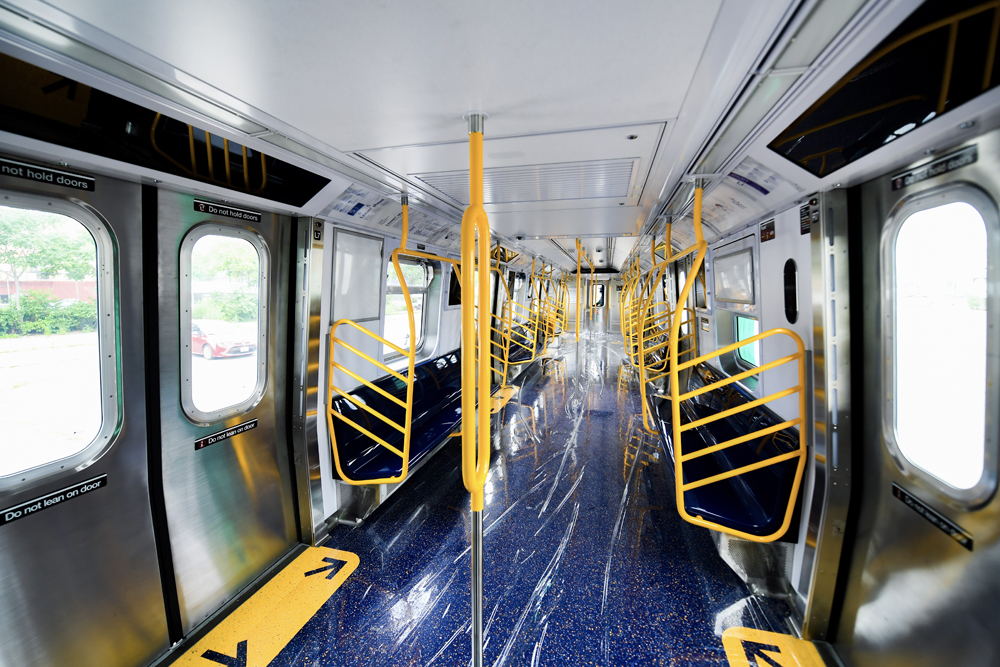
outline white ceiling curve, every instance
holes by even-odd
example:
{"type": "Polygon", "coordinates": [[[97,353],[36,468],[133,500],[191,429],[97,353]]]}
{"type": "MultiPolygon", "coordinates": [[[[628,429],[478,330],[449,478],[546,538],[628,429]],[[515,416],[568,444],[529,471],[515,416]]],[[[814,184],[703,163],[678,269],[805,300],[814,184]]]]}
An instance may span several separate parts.
{"type": "Polygon", "coordinates": [[[278,2],[266,0],[171,0],[50,0],[51,5],[343,151],[461,140],[467,131],[460,116],[471,109],[488,111],[490,136],[519,135],[667,119],[677,115],[722,1],[638,0],[624,4],[593,0],[542,3],[533,0],[392,2],[305,0],[278,2]],[[683,22],[684,28],[665,35],[665,27],[683,22]]]}
{"type": "MultiPolygon", "coordinates": [[[[631,246],[716,120],[723,115],[770,38],[791,15],[795,0],[634,0],[619,4],[598,0],[568,0],[540,3],[529,0],[328,1],[197,0],[4,0],[40,17],[42,4],[68,17],[58,25],[69,35],[88,35],[87,43],[123,53],[113,42],[139,51],[176,72],[176,81],[200,81],[280,123],[268,128],[283,136],[313,138],[318,151],[364,166],[363,174],[380,173],[367,187],[376,199],[408,183],[445,225],[466,203],[468,153],[463,112],[478,110],[487,112],[484,153],[491,225],[502,237],[535,240],[530,250],[557,262],[567,260],[547,239],[556,238],[575,255],[574,237],[610,253],[604,239],[617,236],[614,258],[631,246]]],[[[328,192],[330,202],[311,202],[310,210],[325,211],[341,197],[328,192]]]]}

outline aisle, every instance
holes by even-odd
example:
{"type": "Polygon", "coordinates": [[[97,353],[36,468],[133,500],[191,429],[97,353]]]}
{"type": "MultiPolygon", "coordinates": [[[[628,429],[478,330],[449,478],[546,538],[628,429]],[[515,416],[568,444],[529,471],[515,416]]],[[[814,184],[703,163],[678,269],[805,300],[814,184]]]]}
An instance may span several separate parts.
{"type": "MultiPolygon", "coordinates": [[[[658,439],[638,433],[638,387],[620,375],[623,351],[620,336],[582,338],[578,345],[565,335],[560,349],[551,349],[543,368],[497,416],[484,515],[484,637],[486,665],[726,665],[720,634],[726,627],[741,626],[785,632],[783,603],[754,597],[717,554],[708,531],[681,522],[673,505],[673,486],[658,439]]],[[[271,665],[463,665],[469,662],[469,498],[462,485],[457,437],[359,528],[336,528],[327,546],[357,554],[362,562],[355,573],[271,665]]]]}

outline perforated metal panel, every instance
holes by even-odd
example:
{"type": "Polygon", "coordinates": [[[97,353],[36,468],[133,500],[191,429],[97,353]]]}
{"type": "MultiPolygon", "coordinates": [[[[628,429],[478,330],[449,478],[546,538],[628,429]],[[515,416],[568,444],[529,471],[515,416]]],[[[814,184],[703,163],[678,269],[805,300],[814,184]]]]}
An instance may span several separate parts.
{"type": "Polygon", "coordinates": [[[791,567],[791,544],[775,542],[769,543],[760,543],[744,540],[712,530],[712,535],[720,555],[723,559],[743,581],[747,583],[753,593],[767,597],[780,598],[787,597],[791,591],[790,583],[791,567]]]}
{"type": "MultiPolygon", "coordinates": [[[[545,201],[608,198],[624,198],[628,196],[638,158],[619,159],[489,168],[484,169],[484,200],[486,204],[498,204],[545,201]]],[[[468,170],[411,174],[416,178],[459,202],[468,203],[469,185],[468,170]]]]}

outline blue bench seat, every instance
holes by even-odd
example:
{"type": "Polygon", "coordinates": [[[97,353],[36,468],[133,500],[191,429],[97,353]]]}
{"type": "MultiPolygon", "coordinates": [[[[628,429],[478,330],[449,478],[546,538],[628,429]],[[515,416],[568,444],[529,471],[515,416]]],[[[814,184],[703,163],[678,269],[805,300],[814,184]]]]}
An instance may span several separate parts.
{"type": "MultiPolygon", "coordinates": [[[[684,492],[684,506],[689,514],[755,536],[769,536],[779,530],[784,518],[794,483],[798,459],[792,459],[684,492]]],[[[754,439],[684,462],[685,483],[691,483],[733,470],[797,449],[798,445],[798,430],[791,427],[754,439]]],[[[784,422],[764,405],[683,432],[683,452],[687,454],[784,422]]],[[[753,397],[737,383],[733,383],[681,403],[681,423],[690,423],[752,401],[753,397]]],[[[673,457],[670,401],[650,399],[660,404],[654,405],[660,434],[673,457]]],[[[691,375],[688,390],[695,390],[722,379],[715,370],[700,364],[691,375]]],[[[793,539],[798,527],[793,520],[785,539],[793,539]]]]}
{"type": "MultiPolygon", "coordinates": [[[[459,426],[461,418],[461,352],[457,349],[415,365],[409,464],[410,470],[459,426]]],[[[370,480],[398,476],[403,468],[401,458],[342,420],[334,418],[333,422],[340,464],[346,475],[353,480],[370,480]]],[[[331,400],[331,407],[400,450],[403,446],[403,434],[338,394],[331,400]]],[[[363,385],[349,393],[356,399],[401,426],[405,420],[405,409],[367,386],[363,385]]],[[[405,403],[406,383],[389,374],[371,383],[405,403]]]]}

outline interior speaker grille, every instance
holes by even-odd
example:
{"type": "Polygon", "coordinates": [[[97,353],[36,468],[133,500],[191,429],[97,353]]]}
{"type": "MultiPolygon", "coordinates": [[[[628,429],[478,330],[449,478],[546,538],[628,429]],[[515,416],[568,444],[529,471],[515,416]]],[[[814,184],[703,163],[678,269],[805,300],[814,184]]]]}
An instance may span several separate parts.
{"type": "MultiPolygon", "coordinates": [[[[484,169],[484,202],[488,204],[627,197],[637,157],[621,159],[489,168],[484,169]]],[[[468,204],[469,188],[469,170],[422,173],[411,175],[457,201],[468,204]]]]}

